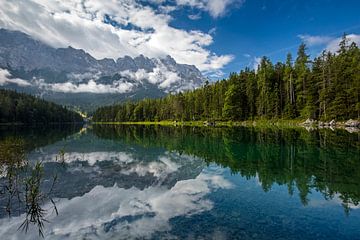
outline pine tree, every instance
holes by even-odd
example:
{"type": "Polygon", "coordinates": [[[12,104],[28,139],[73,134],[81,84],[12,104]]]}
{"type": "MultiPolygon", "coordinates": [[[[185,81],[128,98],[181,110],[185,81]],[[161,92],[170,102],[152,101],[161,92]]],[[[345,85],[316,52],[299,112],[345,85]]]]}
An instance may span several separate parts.
{"type": "Polygon", "coordinates": [[[225,119],[232,120],[237,120],[241,119],[240,111],[239,106],[241,104],[239,100],[240,98],[239,94],[239,90],[236,84],[231,84],[225,94],[225,100],[223,110],[223,116],[225,119]]]}
{"type": "Polygon", "coordinates": [[[258,89],[258,94],[257,105],[258,115],[261,117],[267,117],[271,116],[271,105],[273,100],[274,100],[272,95],[271,94],[271,83],[273,76],[273,67],[269,59],[265,57],[263,57],[260,64],[257,75],[258,89]]]}
{"type": "Polygon", "coordinates": [[[304,108],[306,105],[307,87],[308,83],[309,69],[308,67],[309,57],[306,53],[306,46],[303,42],[299,47],[297,54],[297,58],[295,62],[295,70],[296,78],[295,82],[296,88],[296,102],[297,110],[300,111],[301,115],[308,115],[308,113],[307,112],[303,112],[304,108]]]}
{"type": "Polygon", "coordinates": [[[295,95],[294,74],[294,70],[292,64],[292,55],[288,52],[284,73],[284,81],[286,97],[285,98],[285,116],[289,118],[293,118],[296,117],[296,100],[295,95]]]}

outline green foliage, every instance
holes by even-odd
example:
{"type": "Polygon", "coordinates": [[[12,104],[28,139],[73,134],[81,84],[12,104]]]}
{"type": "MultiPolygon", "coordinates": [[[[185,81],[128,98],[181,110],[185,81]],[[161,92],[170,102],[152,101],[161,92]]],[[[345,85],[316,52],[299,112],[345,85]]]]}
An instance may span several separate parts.
{"type": "Polygon", "coordinates": [[[151,121],[196,121],[203,120],[238,121],[250,119],[294,119],[300,117],[327,120],[336,119],[341,120],[360,117],[360,51],[356,43],[350,43],[344,34],[337,53],[324,52],[311,62],[306,52],[306,44],[301,44],[298,50],[298,54],[294,64],[292,62],[292,57],[289,53],[285,64],[279,62],[274,65],[268,58],[263,57],[257,71],[246,69],[238,73],[232,73],[228,79],[209,84],[208,82],[201,88],[183,93],[169,95],[160,99],[147,99],[133,103],[129,102],[124,104],[98,108],[93,117],[95,122],[128,122],[151,121]]]}
{"type": "Polygon", "coordinates": [[[42,124],[51,123],[78,122],[82,122],[82,117],[77,113],[66,108],[51,102],[46,101],[42,99],[25,94],[12,91],[8,90],[0,89],[0,123],[18,123],[29,124],[44,123],[42,124]]]}
{"type": "Polygon", "coordinates": [[[234,120],[245,119],[245,118],[247,114],[247,109],[245,105],[247,101],[246,98],[245,87],[240,84],[231,84],[227,90],[225,94],[224,106],[222,111],[224,119],[230,120],[234,120]]]}

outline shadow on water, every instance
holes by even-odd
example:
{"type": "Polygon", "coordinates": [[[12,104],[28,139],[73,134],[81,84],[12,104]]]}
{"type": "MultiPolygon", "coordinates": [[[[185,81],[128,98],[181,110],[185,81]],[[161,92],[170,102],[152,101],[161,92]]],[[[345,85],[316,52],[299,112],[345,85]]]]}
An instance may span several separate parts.
{"type": "MultiPolygon", "coordinates": [[[[44,187],[44,167],[42,161],[37,161],[32,164],[28,161],[27,154],[31,151],[38,148],[55,142],[64,139],[65,137],[78,131],[80,126],[67,126],[55,126],[52,128],[43,128],[1,127],[0,138],[0,205],[1,203],[0,215],[2,216],[6,214],[10,217],[19,215],[24,213],[24,220],[18,229],[27,232],[30,225],[37,225],[39,236],[43,237],[44,227],[46,220],[45,215],[51,210],[58,214],[55,202],[51,196],[57,180],[56,172],[52,178],[51,183],[44,187]],[[52,209],[45,209],[42,207],[47,201],[52,203],[52,209]]],[[[59,160],[63,155],[59,152],[59,160]]]]}
{"type": "Polygon", "coordinates": [[[130,126],[116,125],[112,126],[94,125],[93,130],[97,137],[121,141],[131,144],[138,144],[145,147],[163,147],[170,150],[199,157],[205,160],[208,164],[212,163],[229,168],[233,174],[239,174],[248,179],[257,177],[264,191],[268,192],[274,184],[287,186],[289,195],[293,195],[296,188],[303,205],[308,205],[308,196],[313,188],[321,193],[325,199],[333,199],[336,195],[341,199],[344,210],[348,214],[352,206],[358,206],[360,199],[360,190],[359,186],[360,178],[360,133],[349,133],[344,130],[333,131],[325,129],[317,131],[307,131],[303,129],[274,129],[244,128],[208,128],[186,127],[140,126],[130,126]]]}

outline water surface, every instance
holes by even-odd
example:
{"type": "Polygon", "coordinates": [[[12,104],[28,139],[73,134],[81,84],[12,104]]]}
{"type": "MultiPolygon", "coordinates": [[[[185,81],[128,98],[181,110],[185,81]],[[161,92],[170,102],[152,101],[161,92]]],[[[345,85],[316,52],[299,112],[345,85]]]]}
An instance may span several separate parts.
{"type": "MultiPolygon", "coordinates": [[[[56,203],[58,216],[51,209],[51,203],[45,201],[46,219],[44,230],[45,239],[360,239],[360,133],[347,133],[343,130],[322,130],[318,131],[244,128],[208,128],[141,126],[105,126],[97,125],[86,128],[75,127],[44,129],[1,129],[0,142],[13,135],[25,140],[30,165],[40,161],[44,167],[44,176],[41,189],[48,189],[55,174],[58,179],[50,196],[56,203]],[[59,152],[63,152],[63,161],[59,161],[59,152]]],[[[0,239],[39,239],[37,226],[30,226],[27,233],[17,230],[24,219],[24,212],[19,208],[9,217],[3,207],[0,213],[0,239]]],[[[0,181],[3,186],[7,183],[4,173],[0,181]]],[[[0,197],[0,204],[5,205],[5,199],[0,197]]]]}

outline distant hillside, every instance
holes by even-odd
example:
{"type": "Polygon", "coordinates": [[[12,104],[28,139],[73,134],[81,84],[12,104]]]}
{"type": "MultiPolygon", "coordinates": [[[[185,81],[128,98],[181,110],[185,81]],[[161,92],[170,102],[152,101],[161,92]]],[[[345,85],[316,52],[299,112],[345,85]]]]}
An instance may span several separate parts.
{"type": "Polygon", "coordinates": [[[64,107],[44,100],[39,98],[28,95],[23,93],[19,93],[9,90],[0,89],[0,123],[14,123],[33,124],[40,123],[44,124],[51,123],[60,123],[79,122],[83,121],[82,117],[79,114],[64,107]]]}

